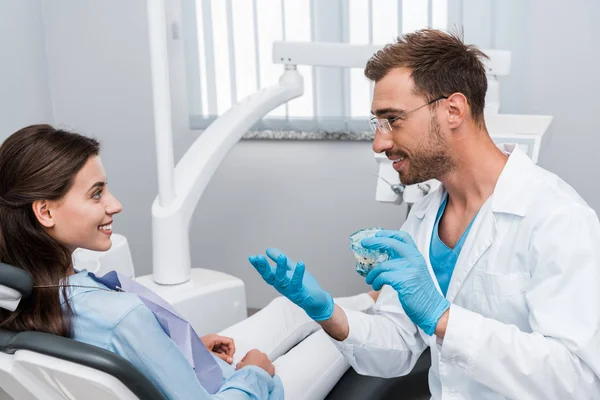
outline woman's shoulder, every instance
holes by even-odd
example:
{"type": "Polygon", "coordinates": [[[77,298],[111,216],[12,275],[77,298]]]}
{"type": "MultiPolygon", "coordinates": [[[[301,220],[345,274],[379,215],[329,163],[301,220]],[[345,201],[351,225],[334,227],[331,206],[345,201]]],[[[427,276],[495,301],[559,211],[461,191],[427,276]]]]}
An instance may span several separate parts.
{"type": "Polygon", "coordinates": [[[80,324],[84,323],[87,325],[93,324],[108,329],[112,328],[133,311],[141,307],[145,307],[137,295],[130,293],[113,291],[90,277],[85,270],[69,277],[67,296],[72,310],[75,324],[80,324]]]}

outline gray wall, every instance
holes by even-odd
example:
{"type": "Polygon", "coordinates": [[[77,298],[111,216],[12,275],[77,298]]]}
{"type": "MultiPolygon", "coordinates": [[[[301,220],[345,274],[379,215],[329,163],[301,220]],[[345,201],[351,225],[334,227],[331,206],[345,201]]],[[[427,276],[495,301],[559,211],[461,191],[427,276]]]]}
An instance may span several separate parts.
{"type": "MultiPolygon", "coordinates": [[[[318,142],[244,141],[236,146],[216,173],[199,204],[191,229],[193,266],[226,271],[246,281],[249,306],[262,306],[275,295],[254,273],[245,258],[270,246],[278,246],[296,258],[302,258],[324,286],[336,295],[352,294],[369,289],[353,271],[353,263],[347,247],[347,236],[358,228],[377,225],[391,228],[401,226],[405,208],[376,203],[374,199],[375,178],[368,174],[377,171],[368,143],[346,142],[318,142]]],[[[151,230],[150,205],[157,191],[146,18],[144,1],[98,0],[42,0],[48,58],[47,67],[56,122],[98,137],[104,142],[103,158],[109,177],[109,185],[125,206],[122,216],[116,219],[115,230],[127,236],[131,244],[137,275],[151,272],[151,230]]],[[[511,75],[502,79],[503,112],[552,114],[555,119],[542,145],[539,164],[557,173],[573,185],[596,210],[600,210],[600,193],[590,181],[591,171],[599,167],[595,111],[600,84],[597,72],[600,29],[594,22],[600,19],[600,5],[594,0],[573,0],[566,11],[561,0],[489,0],[487,5],[478,4],[478,12],[492,17],[489,31],[480,26],[482,45],[513,50],[513,67],[511,75]]],[[[3,3],[0,9],[2,54],[16,54],[9,71],[5,62],[0,63],[0,82],[28,77],[38,83],[17,104],[4,90],[0,95],[0,104],[14,119],[1,118],[2,132],[11,131],[31,120],[47,119],[52,115],[47,87],[44,83],[43,41],[40,37],[41,23],[35,1],[13,0],[10,8],[3,3]]],[[[181,130],[176,140],[176,156],[180,156],[198,133],[181,130]]],[[[475,0],[463,0],[466,7],[475,0]]]]}
{"type": "Polygon", "coordinates": [[[291,142],[269,141],[254,142],[244,141],[237,145],[222,165],[208,187],[195,215],[191,239],[193,248],[192,257],[194,265],[221,270],[234,274],[246,282],[249,306],[264,306],[275,294],[259,277],[246,259],[249,255],[264,251],[267,247],[278,247],[295,260],[302,259],[321,284],[336,296],[355,294],[370,289],[354,270],[354,261],[348,246],[348,235],[361,228],[375,226],[398,229],[404,220],[405,207],[375,202],[375,177],[369,174],[378,172],[369,143],[349,142],[291,142]]]}
{"type": "Polygon", "coordinates": [[[600,149],[600,133],[598,117],[600,105],[600,76],[599,72],[600,58],[600,2],[596,0],[576,0],[568,2],[568,8],[559,0],[552,1],[532,0],[529,4],[529,18],[525,37],[527,52],[523,70],[523,112],[534,113],[545,113],[556,116],[542,145],[539,164],[556,173],[572,185],[596,211],[600,213],[600,188],[596,182],[600,164],[598,153],[600,149]]]}
{"type": "Polygon", "coordinates": [[[0,141],[18,129],[29,124],[43,122],[52,122],[52,108],[47,73],[47,67],[45,55],[42,17],[39,0],[3,0],[0,4],[0,141]]]}
{"type": "Polygon", "coordinates": [[[513,62],[510,75],[502,78],[501,85],[503,106],[501,112],[553,115],[554,119],[543,139],[540,154],[539,165],[557,174],[573,186],[596,211],[600,213],[600,189],[594,182],[595,173],[600,169],[600,160],[597,155],[600,144],[597,114],[599,105],[600,79],[598,68],[600,61],[600,3],[596,0],[574,0],[568,2],[568,8],[562,0],[494,0],[495,45],[512,51],[513,62]]]}
{"type": "Polygon", "coordinates": [[[126,236],[131,246],[136,273],[140,275],[151,272],[151,221],[150,210],[157,188],[148,46],[145,13],[145,1],[96,0],[90,1],[68,0],[42,0],[46,37],[50,83],[52,90],[56,125],[67,127],[100,139],[103,147],[102,158],[107,174],[109,187],[123,204],[124,210],[121,217],[115,219],[115,231],[126,236]]]}

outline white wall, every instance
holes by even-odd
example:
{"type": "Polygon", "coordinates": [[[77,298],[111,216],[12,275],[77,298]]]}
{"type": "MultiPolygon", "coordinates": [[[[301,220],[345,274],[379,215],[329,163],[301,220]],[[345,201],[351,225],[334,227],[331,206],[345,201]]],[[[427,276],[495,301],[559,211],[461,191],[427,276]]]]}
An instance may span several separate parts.
{"type": "Polygon", "coordinates": [[[0,142],[18,129],[30,124],[43,122],[52,123],[52,109],[47,74],[47,67],[45,55],[43,29],[39,0],[5,0],[0,3],[0,142]]]}

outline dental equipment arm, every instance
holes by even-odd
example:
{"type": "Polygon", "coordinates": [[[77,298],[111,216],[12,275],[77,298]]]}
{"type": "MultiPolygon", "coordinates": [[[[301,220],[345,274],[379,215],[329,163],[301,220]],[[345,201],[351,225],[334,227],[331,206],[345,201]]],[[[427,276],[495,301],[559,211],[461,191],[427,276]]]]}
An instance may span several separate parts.
{"type": "Polygon", "coordinates": [[[270,111],[280,105],[303,94],[303,79],[294,66],[287,66],[278,84],[265,88],[241,101],[219,117],[211,126],[202,133],[174,168],[173,144],[171,106],[164,1],[147,1],[148,14],[156,146],[158,170],[159,194],[152,205],[153,228],[153,282],[165,285],[174,285],[186,282],[191,279],[191,268],[189,238],[189,224],[194,210],[204,190],[218,167],[228,153],[244,134],[270,111]]]}
{"type": "MultiPolygon", "coordinates": [[[[241,101],[223,114],[203,132],[188,150],[176,166],[174,177],[176,195],[170,204],[163,204],[161,195],[155,200],[152,208],[153,222],[153,243],[154,269],[153,280],[158,283],[171,285],[185,282],[190,279],[189,224],[194,210],[205,188],[220,164],[228,153],[244,134],[270,111],[280,105],[303,94],[303,79],[294,67],[287,67],[278,84],[265,88],[241,101]]],[[[157,153],[160,158],[162,153],[173,149],[157,147],[157,153]]],[[[164,188],[159,187],[161,194],[164,188]]],[[[161,140],[157,137],[157,145],[161,140]]],[[[168,155],[161,156],[166,159],[168,155]]]]}

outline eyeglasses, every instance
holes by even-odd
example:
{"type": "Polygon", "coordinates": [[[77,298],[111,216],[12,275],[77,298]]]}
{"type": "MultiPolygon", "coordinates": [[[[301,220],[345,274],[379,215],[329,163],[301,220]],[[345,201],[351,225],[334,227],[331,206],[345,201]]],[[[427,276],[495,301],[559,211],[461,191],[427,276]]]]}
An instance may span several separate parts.
{"type": "Polygon", "coordinates": [[[380,119],[376,117],[372,117],[369,121],[369,124],[373,133],[376,133],[379,128],[380,133],[387,134],[392,131],[392,124],[398,120],[405,119],[407,115],[420,109],[424,107],[432,104],[440,100],[449,98],[447,96],[443,96],[432,100],[425,104],[409,111],[405,112],[398,116],[392,118],[386,119],[380,119]]]}

